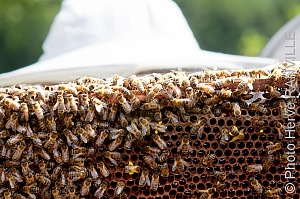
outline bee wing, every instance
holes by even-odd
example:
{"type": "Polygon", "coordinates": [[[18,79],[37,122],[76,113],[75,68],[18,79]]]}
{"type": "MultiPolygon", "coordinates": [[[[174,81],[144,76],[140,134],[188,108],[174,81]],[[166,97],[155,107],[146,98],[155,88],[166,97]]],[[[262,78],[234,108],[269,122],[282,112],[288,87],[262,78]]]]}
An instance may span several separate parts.
{"type": "Polygon", "coordinates": [[[189,162],[188,164],[187,162],[183,160],[183,164],[187,167],[189,166],[189,162]]]}
{"type": "Polygon", "coordinates": [[[57,110],[59,103],[57,102],[53,107],[53,111],[57,110]]]}
{"type": "Polygon", "coordinates": [[[95,104],[95,108],[98,113],[100,113],[103,107],[102,104],[95,104]]]}
{"type": "Polygon", "coordinates": [[[150,179],[148,175],[146,178],[146,183],[149,187],[151,184],[150,179]]]}
{"type": "Polygon", "coordinates": [[[175,172],[177,168],[177,163],[176,161],[172,167],[172,171],[175,172]]]}
{"type": "Polygon", "coordinates": [[[115,165],[117,165],[116,159],[115,161],[114,159],[110,157],[109,160],[115,165]]]}
{"type": "Polygon", "coordinates": [[[183,143],[182,143],[178,146],[177,151],[178,152],[182,149],[183,143]]]}
{"type": "Polygon", "coordinates": [[[83,135],[81,133],[80,137],[83,142],[86,143],[88,142],[87,138],[83,135]]]}

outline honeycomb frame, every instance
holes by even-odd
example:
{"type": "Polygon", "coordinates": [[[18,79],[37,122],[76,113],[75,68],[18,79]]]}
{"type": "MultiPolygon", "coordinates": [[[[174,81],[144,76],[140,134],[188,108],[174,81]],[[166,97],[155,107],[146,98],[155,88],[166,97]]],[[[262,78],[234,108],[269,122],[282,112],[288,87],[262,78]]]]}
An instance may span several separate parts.
{"type": "Polygon", "coordinates": [[[299,77],[299,67],[281,64],[269,71],[260,69],[233,71],[206,71],[188,74],[182,71],[175,71],[165,74],[151,74],[139,77],[134,75],[124,79],[117,75],[109,79],[99,79],[88,77],[80,78],[70,83],[51,85],[16,85],[12,87],[0,88],[1,98],[0,115],[1,167],[0,198],[80,198],[108,198],[164,198],[241,198],[245,199],[262,198],[299,198],[299,172],[300,168],[299,157],[300,110],[298,81],[299,77]],[[259,164],[264,167],[269,153],[275,157],[268,167],[256,172],[247,172],[247,165],[259,164]],[[151,185],[139,186],[141,174],[145,169],[149,170],[149,178],[151,185]],[[294,145],[294,160],[289,162],[283,158],[288,146],[294,145]],[[295,125],[292,139],[286,139],[286,127],[292,120],[295,125]],[[288,179],[284,176],[288,162],[295,166],[291,171],[294,179],[288,179]],[[260,194],[249,181],[253,176],[264,190],[260,194]],[[181,157],[185,168],[173,170],[177,157],[181,157]],[[106,151],[117,152],[116,163],[104,155],[106,151]],[[292,102],[295,106],[293,113],[289,119],[284,113],[292,102]],[[284,188],[289,182],[295,186],[294,194],[288,194],[284,188]],[[280,143],[281,149],[272,152],[269,148],[270,142],[280,143]],[[159,186],[152,190],[153,174],[159,175],[159,186]],[[181,143],[184,136],[188,137],[187,153],[183,152],[181,143]],[[227,178],[219,179],[212,174],[216,171],[225,172],[227,178]],[[165,160],[158,163],[164,149],[168,149],[170,153],[165,160]],[[291,79],[295,80],[296,89],[286,93],[291,79]],[[109,172],[107,178],[98,165],[99,161],[103,163],[109,172]],[[146,145],[161,151],[157,155],[147,152],[146,145]],[[216,157],[206,165],[202,162],[210,153],[216,157]],[[164,178],[161,167],[162,163],[167,163],[168,174],[164,178]],[[91,185],[83,194],[84,183],[88,178],[92,180],[91,185]],[[134,141],[130,147],[124,146],[129,134],[134,141]],[[101,144],[96,144],[102,132],[108,133],[101,144]],[[150,156],[158,166],[153,165],[144,160],[145,156],[150,156]],[[125,168],[132,168],[138,166],[137,170],[125,174],[125,168]],[[215,193],[205,197],[207,190],[217,188],[215,193]],[[154,141],[153,135],[159,135],[161,145],[154,141]],[[61,170],[56,177],[53,171],[60,166],[61,170]],[[275,189],[280,189],[280,193],[268,196],[275,189]],[[127,121],[122,125],[120,113],[127,121]],[[233,131],[241,134],[243,138],[237,138],[233,131]],[[225,188],[216,187],[218,180],[225,188]],[[121,142],[116,146],[112,146],[119,138],[121,142]],[[222,137],[222,132],[227,132],[227,138],[222,137]],[[50,142],[51,134],[54,134],[53,143],[50,142]],[[33,180],[28,178],[28,174],[33,174],[33,180]],[[100,187],[107,185],[102,193],[100,187]],[[27,170],[22,166],[28,163],[27,170]],[[120,186],[120,182],[124,182],[125,186],[120,186]],[[146,119],[143,123],[141,118],[146,119]]]}

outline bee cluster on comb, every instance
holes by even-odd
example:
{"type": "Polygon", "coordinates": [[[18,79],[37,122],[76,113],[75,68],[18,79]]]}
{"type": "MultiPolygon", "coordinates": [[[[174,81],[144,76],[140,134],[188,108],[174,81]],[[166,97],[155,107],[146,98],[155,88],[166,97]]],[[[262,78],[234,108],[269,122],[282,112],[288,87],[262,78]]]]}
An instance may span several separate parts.
{"type": "Polygon", "coordinates": [[[88,77],[79,78],[73,82],[48,86],[28,85],[16,85],[12,87],[0,88],[0,193],[2,198],[135,198],[198,198],[202,199],[215,198],[299,198],[299,155],[300,111],[299,88],[297,84],[299,67],[279,64],[270,71],[260,69],[233,71],[204,71],[188,74],[182,71],[175,71],[165,74],[151,74],[139,77],[135,75],[125,78],[116,75],[109,79],[99,79],[88,77]],[[287,183],[296,187],[292,194],[286,190],[287,183]]]}

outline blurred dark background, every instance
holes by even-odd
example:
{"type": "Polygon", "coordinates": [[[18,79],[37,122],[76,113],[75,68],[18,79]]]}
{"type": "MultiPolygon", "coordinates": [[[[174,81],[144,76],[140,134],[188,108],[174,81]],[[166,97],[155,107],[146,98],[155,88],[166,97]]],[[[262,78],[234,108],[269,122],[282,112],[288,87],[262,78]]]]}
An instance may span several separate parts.
{"type": "MultiPolygon", "coordinates": [[[[265,45],[273,34],[283,25],[298,14],[300,14],[300,0],[253,0],[249,1],[231,0],[173,0],[178,4],[186,18],[201,48],[207,50],[232,54],[254,56],[258,56],[265,45]]],[[[42,53],[42,44],[49,30],[51,24],[60,7],[62,0],[0,0],[0,73],[10,71],[36,62],[42,53]]]]}

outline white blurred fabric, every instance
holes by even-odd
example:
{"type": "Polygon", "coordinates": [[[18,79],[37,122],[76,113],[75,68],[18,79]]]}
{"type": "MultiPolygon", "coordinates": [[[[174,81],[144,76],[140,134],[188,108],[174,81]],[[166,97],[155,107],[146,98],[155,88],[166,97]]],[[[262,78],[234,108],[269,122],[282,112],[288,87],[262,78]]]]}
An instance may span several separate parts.
{"type": "MultiPolygon", "coordinates": [[[[64,0],[60,11],[54,21],[43,45],[44,53],[37,63],[18,70],[0,75],[0,85],[10,85],[20,83],[55,83],[65,81],[71,81],[80,76],[90,76],[106,78],[115,74],[126,76],[137,73],[142,73],[180,68],[197,70],[205,68],[214,69],[228,69],[261,67],[276,63],[275,59],[229,55],[201,50],[181,11],[173,1],[169,0],[64,0]]],[[[199,19],[201,24],[205,19],[199,19]]]]}

